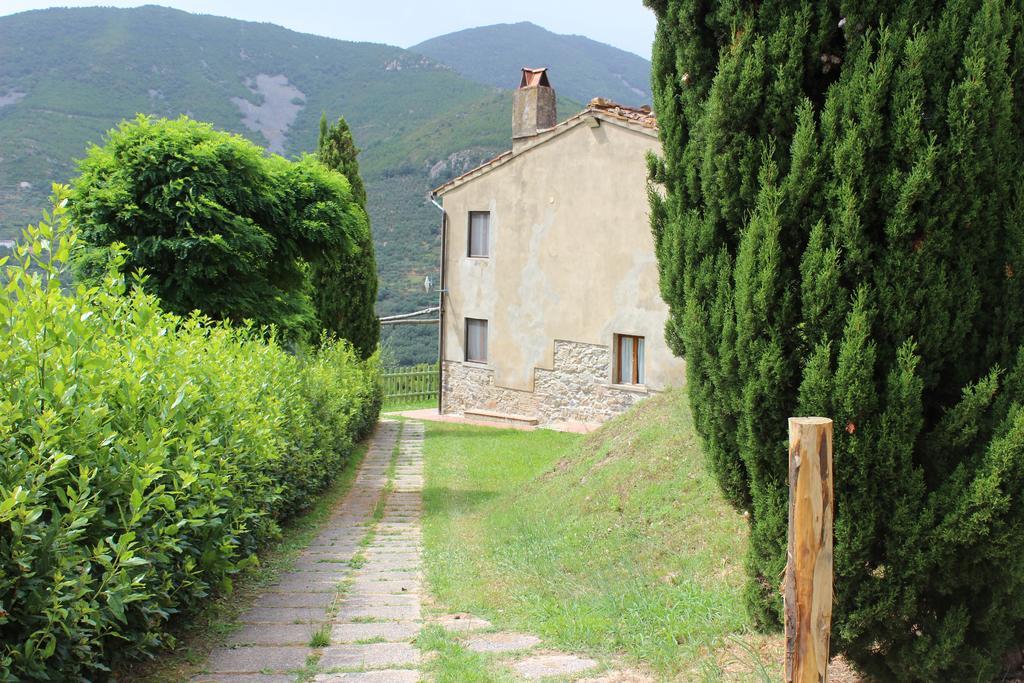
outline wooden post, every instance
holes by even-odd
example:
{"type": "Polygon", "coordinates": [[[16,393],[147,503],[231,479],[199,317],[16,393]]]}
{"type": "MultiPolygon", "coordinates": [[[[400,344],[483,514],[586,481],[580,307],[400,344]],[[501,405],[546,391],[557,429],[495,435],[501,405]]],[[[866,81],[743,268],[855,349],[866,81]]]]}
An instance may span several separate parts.
{"type": "Polygon", "coordinates": [[[827,683],[833,588],[833,481],[832,464],[833,422],[825,417],[789,418],[789,484],[790,488],[788,548],[784,593],[786,654],[785,683],[827,683]]]}

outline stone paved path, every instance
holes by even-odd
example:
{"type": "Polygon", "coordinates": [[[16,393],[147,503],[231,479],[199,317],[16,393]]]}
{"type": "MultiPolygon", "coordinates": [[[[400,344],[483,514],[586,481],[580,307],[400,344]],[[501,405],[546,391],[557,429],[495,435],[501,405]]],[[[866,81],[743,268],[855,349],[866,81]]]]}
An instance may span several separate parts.
{"type": "MultiPolygon", "coordinates": [[[[421,524],[423,476],[423,423],[381,421],[350,491],[308,547],[298,557],[291,572],[285,573],[238,619],[241,625],[224,646],[214,649],[194,683],[234,682],[241,683],[412,683],[421,680],[421,652],[412,644],[423,626],[423,589],[421,524]]],[[[432,615],[430,621],[460,635],[465,648],[494,657],[521,680],[571,680],[607,683],[646,681],[609,671],[599,678],[586,678],[587,672],[599,669],[596,661],[571,654],[541,649],[541,640],[530,633],[495,632],[489,621],[467,614],[432,615]]]]}
{"type": "Polygon", "coordinates": [[[204,667],[205,673],[193,678],[194,682],[235,681],[239,683],[274,683],[299,680],[334,681],[416,681],[419,652],[411,643],[421,628],[421,555],[422,423],[409,423],[403,428],[395,421],[383,421],[377,429],[353,486],[325,526],[298,558],[292,571],[282,575],[239,619],[241,626],[223,647],[214,649],[204,667]]]}

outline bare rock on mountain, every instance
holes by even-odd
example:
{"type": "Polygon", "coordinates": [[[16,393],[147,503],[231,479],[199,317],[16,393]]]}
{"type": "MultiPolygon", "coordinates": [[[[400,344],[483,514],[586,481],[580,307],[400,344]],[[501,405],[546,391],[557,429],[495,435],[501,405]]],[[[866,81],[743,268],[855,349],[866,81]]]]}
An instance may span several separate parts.
{"type": "Polygon", "coordinates": [[[266,140],[268,151],[281,154],[285,151],[284,144],[289,130],[294,123],[300,111],[305,107],[306,95],[288,81],[287,77],[283,75],[272,76],[267,74],[259,74],[254,78],[246,79],[245,85],[260,98],[260,104],[256,104],[244,98],[232,98],[232,102],[238,107],[242,115],[242,122],[249,130],[260,132],[266,140]]]}
{"type": "Polygon", "coordinates": [[[11,91],[6,94],[0,95],[0,108],[15,104],[23,99],[27,94],[23,92],[11,91]]]}

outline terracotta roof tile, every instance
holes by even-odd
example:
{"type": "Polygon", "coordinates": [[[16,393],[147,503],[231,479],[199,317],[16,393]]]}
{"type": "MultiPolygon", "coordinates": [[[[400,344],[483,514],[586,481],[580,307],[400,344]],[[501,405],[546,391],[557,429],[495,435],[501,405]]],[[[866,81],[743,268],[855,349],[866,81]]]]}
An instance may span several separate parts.
{"type": "Polygon", "coordinates": [[[653,129],[657,129],[657,120],[649,105],[637,108],[619,104],[607,99],[598,97],[591,100],[587,109],[599,111],[607,115],[627,121],[631,121],[653,129]]]}

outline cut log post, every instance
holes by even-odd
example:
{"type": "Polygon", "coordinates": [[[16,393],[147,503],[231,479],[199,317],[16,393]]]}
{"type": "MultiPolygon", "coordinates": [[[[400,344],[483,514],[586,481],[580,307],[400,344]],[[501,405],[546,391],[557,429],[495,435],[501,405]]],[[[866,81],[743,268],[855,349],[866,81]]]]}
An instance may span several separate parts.
{"type": "Polygon", "coordinates": [[[827,683],[833,588],[833,479],[832,466],[833,422],[825,417],[789,418],[789,522],[787,563],[784,588],[786,654],[785,683],[827,683]]]}

